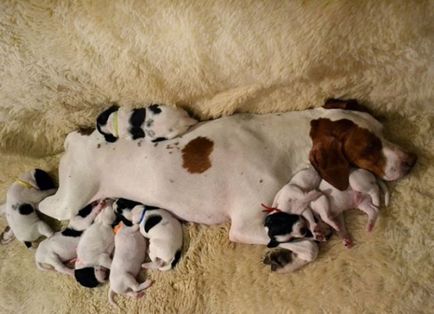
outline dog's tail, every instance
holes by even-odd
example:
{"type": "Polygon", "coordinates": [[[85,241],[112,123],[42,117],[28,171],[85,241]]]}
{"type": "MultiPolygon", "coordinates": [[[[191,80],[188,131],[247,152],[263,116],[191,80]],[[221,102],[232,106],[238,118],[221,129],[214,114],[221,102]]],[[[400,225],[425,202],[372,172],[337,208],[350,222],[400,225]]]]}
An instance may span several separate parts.
{"type": "Polygon", "coordinates": [[[116,293],[109,287],[108,292],[108,299],[110,304],[114,307],[119,308],[118,304],[114,301],[114,297],[116,293]]]}
{"type": "Polygon", "coordinates": [[[390,197],[389,191],[385,183],[380,179],[378,179],[378,184],[384,197],[384,205],[387,206],[389,205],[390,197]]]}

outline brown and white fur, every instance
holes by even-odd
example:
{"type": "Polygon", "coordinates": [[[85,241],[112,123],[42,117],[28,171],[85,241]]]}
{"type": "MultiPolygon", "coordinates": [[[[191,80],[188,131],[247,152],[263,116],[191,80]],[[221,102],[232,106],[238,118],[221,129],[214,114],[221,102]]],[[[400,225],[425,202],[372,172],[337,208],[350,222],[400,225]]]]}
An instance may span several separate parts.
{"type": "MultiPolygon", "coordinates": [[[[381,123],[368,113],[353,110],[317,108],[303,111],[257,115],[251,114],[238,114],[200,123],[180,137],[160,143],[143,143],[140,147],[132,141],[120,139],[111,145],[98,145],[106,141],[97,131],[88,136],[75,132],[70,133],[65,140],[65,153],[61,159],[59,169],[59,188],[56,194],[44,200],[39,207],[46,214],[59,219],[68,219],[88,202],[105,197],[120,197],[167,209],[177,217],[186,221],[207,224],[218,224],[231,221],[229,237],[233,242],[265,245],[270,241],[263,225],[266,214],[262,212],[261,203],[271,203],[276,193],[289,179],[293,174],[309,165],[309,155],[322,178],[342,190],[346,190],[351,166],[368,170],[385,180],[396,180],[408,173],[415,163],[416,157],[383,138],[381,123]],[[339,171],[335,171],[330,160],[338,160],[341,164],[339,171]],[[322,134],[327,136],[321,140],[322,134]]],[[[294,270],[311,261],[297,256],[297,251],[316,250],[318,245],[308,239],[295,244],[288,243],[287,249],[293,250],[295,257],[287,269],[294,270]]]]}

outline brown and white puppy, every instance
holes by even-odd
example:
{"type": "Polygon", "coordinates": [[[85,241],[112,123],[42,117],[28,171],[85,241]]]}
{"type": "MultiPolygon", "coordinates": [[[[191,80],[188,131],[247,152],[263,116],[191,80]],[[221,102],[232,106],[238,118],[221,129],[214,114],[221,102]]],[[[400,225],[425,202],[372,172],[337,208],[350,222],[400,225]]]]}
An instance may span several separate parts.
{"type": "Polygon", "coordinates": [[[107,280],[108,270],[110,269],[112,260],[111,256],[114,248],[114,239],[113,224],[116,218],[110,203],[105,203],[104,207],[91,226],[85,230],[81,237],[77,247],[77,258],[75,265],[74,276],[78,283],[85,287],[92,288],[96,287],[107,280]]]}
{"type": "Polygon", "coordinates": [[[83,232],[91,225],[95,218],[101,210],[103,205],[97,201],[88,205],[79,211],[77,215],[71,218],[67,227],[63,230],[55,233],[50,237],[42,241],[37,248],[35,255],[35,260],[37,268],[42,271],[49,270],[51,266],[58,272],[70,275],[74,275],[74,269],[69,268],[68,265],[71,261],[77,257],[77,247],[83,232]]]}
{"type": "MultiPolygon", "coordinates": [[[[238,114],[200,123],[180,137],[160,143],[151,143],[139,146],[133,141],[120,139],[111,145],[100,145],[106,141],[97,131],[87,136],[76,132],[69,133],[65,141],[65,152],[59,166],[59,191],[39,204],[44,213],[59,219],[68,219],[86,204],[97,199],[113,196],[136,200],[141,203],[167,209],[178,218],[186,221],[211,225],[231,221],[229,237],[232,242],[266,245],[270,240],[263,226],[266,214],[262,212],[261,203],[271,204],[277,191],[286,183],[293,174],[309,165],[309,156],[322,177],[334,186],[343,190],[347,188],[349,174],[352,167],[363,168],[386,180],[395,180],[408,173],[417,158],[394,145],[382,137],[382,124],[368,113],[345,109],[316,108],[311,110],[258,115],[250,114],[238,114]],[[335,169],[336,161],[342,161],[342,165],[335,169]]],[[[312,260],[294,263],[300,266],[312,260]]],[[[303,244],[303,239],[298,247],[294,246],[294,253],[303,244]]],[[[313,246],[310,242],[304,242],[308,248],[313,246]]]]}
{"type": "Polygon", "coordinates": [[[117,305],[113,299],[115,294],[124,294],[128,296],[137,298],[142,296],[145,289],[147,289],[152,283],[152,281],[148,279],[141,283],[138,282],[136,278],[139,274],[141,269],[141,265],[145,259],[146,255],[146,241],[142,234],[139,231],[139,225],[134,225],[130,227],[126,226],[121,223],[119,230],[115,236],[115,249],[111,265],[109,278],[110,284],[108,295],[109,301],[113,307],[117,305]]]}

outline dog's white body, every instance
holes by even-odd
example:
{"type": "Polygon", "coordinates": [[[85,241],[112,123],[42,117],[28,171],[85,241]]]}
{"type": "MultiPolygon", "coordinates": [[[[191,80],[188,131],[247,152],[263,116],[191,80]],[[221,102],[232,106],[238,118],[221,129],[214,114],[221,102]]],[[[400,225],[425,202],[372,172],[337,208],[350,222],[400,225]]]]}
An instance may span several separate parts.
{"type": "MultiPolygon", "coordinates": [[[[149,257],[152,262],[143,264],[143,268],[154,269],[158,269],[161,271],[165,271],[170,270],[179,257],[182,248],[183,240],[183,236],[181,223],[171,214],[167,211],[163,209],[154,209],[150,210],[146,210],[144,214],[143,219],[139,221],[141,234],[149,240],[149,257]],[[146,225],[150,218],[157,218],[161,217],[157,224],[154,225],[150,228],[146,225]]],[[[134,221],[138,215],[134,212],[134,221]]]]}
{"type": "Polygon", "coordinates": [[[20,176],[20,178],[11,185],[7,192],[6,203],[4,209],[7,221],[13,233],[18,240],[22,242],[32,242],[36,240],[41,236],[50,237],[53,233],[52,229],[43,221],[40,219],[35,211],[38,207],[40,201],[46,197],[55,193],[56,189],[40,190],[37,185],[34,178],[33,171],[29,171],[20,176]],[[32,212],[24,215],[20,213],[18,209],[22,204],[27,204],[34,208],[32,212]]]}
{"type": "Polygon", "coordinates": [[[81,236],[81,235],[72,233],[80,233],[87,229],[90,226],[101,209],[101,205],[100,204],[93,207],[91,213],[84,217],[77,215],[71,218],[67,227],[62,231],[54,233],[51,237],[44,240],[39,244],[35,254],[35,260],[37,268],[43,271],[48,269],[46,265],[53,267],[56,271],[70,275],[74,275],[74,270],[68,267],[65,263],[69,262],[77,257],[77,249],[81,236]],[[72,231],[68,234],[65,234],[65,230],[72,231]]]}
{"type": "Polygon", "coordinates": [[[114,248],[114,233],[111,225],[115,219],[115,215],[112,210],[111,206],[105,206],[96,218],[93,224],[85,230],[81,237],[77,247],[77,259],[75,265],[75,270],[89,266],[101,266],[107,269],[110,269],[112,260],[111,256],[114,248]]]}
{"type": "MultiPolygon", "coordinates": [[[[311,120],[326,116],[331,120],[347,119],[381,136],[382,125],[367,113],[337,109],[329,110],[318,108],[311,110],[266,115],[239,114],[197,124],[181,137],[158,143],[145,143],[139,147],[133,142],[121,139],[112,145],[98,145],[104,140],[97,131],[87,136],[72,131],[65,140],[65,154],[60,161],[59,174],[60,186],[57,193],[41,202],[40,208],[45,214],[61,219],[67,219],[86,203],[104,197],[122,197],[169,210],[178,217],[187,221],[206,224],[218,224],[231,220],[230,239],[235,242],[266,245],[269,239],[263,227],[265,213],[262,212],[261,203],[271,203],[276,193],[289,179],[291,175],[309,164],[308,156],[312,143],[309,134],[311,120]],[[187,149],[197,143],[196,149],[187,149]]],[[[287,244],[287,248],[296,252],[317,251],[317,245],[312,241],[307,240],[287,244]]],[[[306,254],[302,259],[306,262],[317,254],[306,254]]],[[[297,260],[298,267],[304,263],[297,260]]]]}
{"type": "Polygon", "coordinates": [[[146,241],[142,234],[140,233],[137,225],[133,225],[132,227],[122,226],[122,227],[115,237],[115,249],[111,266],[109,279],[110,283],[110,287],[108,295],[109,300],[112,305],[116,305],[113,299],[115,293],[118,294],[125,294],[131,297],[139,297],[142,292],[152,284],[151,280],[147,280],[139,284],[136,279],[139,274],[141,269],[141,265],[145,259],[146,255],[146,241]]]}

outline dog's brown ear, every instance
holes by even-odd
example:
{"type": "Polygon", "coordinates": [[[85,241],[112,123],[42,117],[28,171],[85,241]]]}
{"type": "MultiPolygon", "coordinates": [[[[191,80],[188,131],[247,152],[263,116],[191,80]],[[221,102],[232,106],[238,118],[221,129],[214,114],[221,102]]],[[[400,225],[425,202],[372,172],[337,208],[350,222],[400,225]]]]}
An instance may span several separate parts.
{"type": "Polygon", "coordinates": [[[343,152],[343,146],[338,139],[328,136],[323,136],[315,141],[314,140],[313,146],[310,152],[309,159],[314,168],[316,169],[322,178],[335,187],[340,190],[347,190],[349,183],[350,165],[343,152]]]}
{"type": "Polygon", "coordinates": [[[340,99],[330,98],[325,101],[325,103],[322,108],[329,109],[340,109],[370,113],[369,109],[362,105],[358,103],[359,102],[355,99],[340,99]]]}

